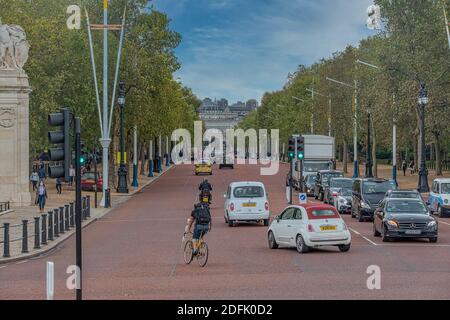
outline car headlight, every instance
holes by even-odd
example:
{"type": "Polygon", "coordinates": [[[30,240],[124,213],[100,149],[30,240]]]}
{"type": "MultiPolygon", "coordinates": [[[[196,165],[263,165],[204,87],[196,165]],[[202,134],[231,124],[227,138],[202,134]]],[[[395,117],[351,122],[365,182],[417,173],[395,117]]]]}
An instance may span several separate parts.
{"type": "Polygon", "coordinates": [[[365,209],[371,209],[369,204],[365,203],[366,202],[361,202],[361,207],[365,209]]]}
{"type": "Polygon", "coordinates": [[[399,227],[398,222],[394,220],[389,220],[388,219],[387,224],[392,227],[397,228],[399,227]]]}
{"type": "Polygon", "coordinates": [[[437,224],[436,221],[430,221],[428,224],[428,228],[432,228],[432,229],[436,228],[437,224]]]}

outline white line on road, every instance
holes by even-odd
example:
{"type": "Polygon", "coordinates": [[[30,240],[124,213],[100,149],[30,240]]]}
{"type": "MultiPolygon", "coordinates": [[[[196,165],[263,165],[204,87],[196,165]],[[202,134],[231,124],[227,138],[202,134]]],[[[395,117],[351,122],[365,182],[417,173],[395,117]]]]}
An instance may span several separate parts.
{"type": "Polygon", "coordinates": [[[439,224],[442,224],[440,223],[450,226],[450,223],[445,222],[440,219],[437,219],[439,224]]]}
{"type": "Polygon", "coordinates": [[[18,265],[23,264],[27,262],[28,262],[28,260],[25,260],[17,262],[14,264],[18,265]]]}
{"type": "Polygon", "coordinates": [[[0,269],[6,268],[8,266],[6,265],[4,266],[0,266],[0,269]]]}
{"type": "Polygon", "coordinates": [[[377,246],[379,245],[368,238],[364,236],[359,232],[354,229],[349,227],[350,230],[356,234],[360,236],[370,243],[376,246],[377,246]]]}

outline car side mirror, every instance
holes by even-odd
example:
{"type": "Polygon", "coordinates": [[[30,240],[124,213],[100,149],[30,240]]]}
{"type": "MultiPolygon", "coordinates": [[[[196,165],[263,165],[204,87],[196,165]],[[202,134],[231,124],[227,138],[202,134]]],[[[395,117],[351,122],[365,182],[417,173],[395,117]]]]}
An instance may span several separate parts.
{"type": "Polygon", "coordinates": [[[280,221],[280,217],[278,216],[276,216],[276,220],[278,224],[280,221]]]}

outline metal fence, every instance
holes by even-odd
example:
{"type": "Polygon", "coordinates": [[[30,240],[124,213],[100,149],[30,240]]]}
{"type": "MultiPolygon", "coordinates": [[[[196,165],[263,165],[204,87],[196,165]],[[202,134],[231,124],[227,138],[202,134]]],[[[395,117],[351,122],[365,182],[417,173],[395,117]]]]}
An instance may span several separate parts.
{"type": "MultiPolygon", "coordinates": [[[[33,249],[39,249],[43,246],[48,245],[50,241],[54,241],[66,232],[68,232],[75,227],[75,201],[64,206],[48,211],[48,214],[43,214],[37,217],[34,217],[34,221],[24,220],[18,224],[3,223],[3,226],[0,226],[0,231],[3,231],[3,236],[0,240],[0,243],[3,247],[3,258],[7,258],[11,257],[11,253],[10,248],[12,243],[21,241],[21,253],[29,253],[29,243],[30,239],[33,239],[33,249]],[[21,236],[13,239],[10,238],[11,230],[15,228],[22,228],[21,236]],[[30,227],[32,228],[30,233],[30,227]]],[[[90,196],[82,197],[82,220],[87,220],[90,216],[90,196]]]]}
{"type": "Polygon", "coordinates": [[[0,202],[0,213],[3,212],[10,210],[10,203],[9,201],[7,202],[0,202]]]}

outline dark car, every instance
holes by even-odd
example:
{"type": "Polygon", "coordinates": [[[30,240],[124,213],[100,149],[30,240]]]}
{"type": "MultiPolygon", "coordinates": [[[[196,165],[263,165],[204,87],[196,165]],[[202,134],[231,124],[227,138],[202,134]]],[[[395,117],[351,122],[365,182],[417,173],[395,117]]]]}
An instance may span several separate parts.
{"type": "Polygon", "coordinates": [[[373,230],[374,236],[381,236],[383,241],[385,242],[395,238],[428,238],[430,242],[435,243],[438,239],[438,223],[429,213],[422,200],[409,198],[405,199],[390,198],[382,201],[376,210],[374,217],[373,230]]]}
{"type": "Polygon", "coordinates": [[[329,204],[334,205],[334,201],[337,196],[340,192],[342,190],[351,190],[353,185],[353,179],[349,178],[331,178],[329,183],[324,189],[324,202],[329,204]]]}
{"type": "Polygon", "coordinates": [[[304,177],[305,194],[306,192],[307,196],[314,196],[314,192],[316,181],[317,176],[314,174],[309,174],[304,177]]]}
{"type": "Polygon", "coordinates": [[[416,190],[391,190],[387,192],[386,191],[385,199],[400,199],[398,198],[405,199],[417,199],[421,200],[425,203],[426,203],[419,192],[416,190]]]}
{"type": "Polygon", "coordinates": [[[325,188],[329,186],[329,183],[331,178],[344,177],[343,173],[342,171],[330,170],[322,170],[318,172],[317,173],[316,178],[316,182],[314,190],[314,195],[315,199],[319,199],[321,201],[325,200],[324,199],[324,192],[325,188]]]}
{"type": "Polygon", "coordinates": [[[367,220],[372,221],[374,216],[374,212],[378,205],[384,198],[386,194],[389,190],[393,190],[397,189],[395,181],[383,179],[369,178],[360,179],[360,178],[354,180],[352,190],[352,201],[351,216],[358,219],[361,222],[367,220]]]}

